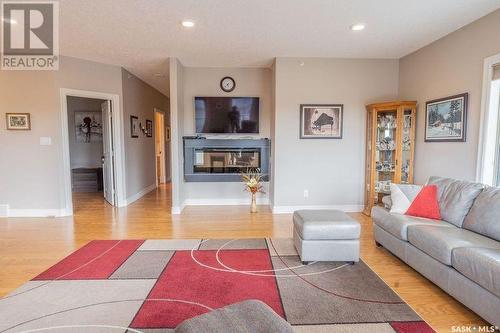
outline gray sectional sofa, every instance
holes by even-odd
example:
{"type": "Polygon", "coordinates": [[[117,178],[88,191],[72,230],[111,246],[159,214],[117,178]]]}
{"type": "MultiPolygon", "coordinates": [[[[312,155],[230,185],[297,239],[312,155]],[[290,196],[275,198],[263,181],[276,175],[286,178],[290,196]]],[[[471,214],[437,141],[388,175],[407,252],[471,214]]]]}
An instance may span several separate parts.
{"type": "Polygon", "coordinates": [[[435,184],[438,189],[438,199],[442,220],[434,220],[390,213],[389,208],[376,206],[372,210],[375,241],[391,252],[431,281],[493,325],[500,326],[500,188],[488,187],[481,184],[438,177],[431,177],[427,184],[435,184]]]}

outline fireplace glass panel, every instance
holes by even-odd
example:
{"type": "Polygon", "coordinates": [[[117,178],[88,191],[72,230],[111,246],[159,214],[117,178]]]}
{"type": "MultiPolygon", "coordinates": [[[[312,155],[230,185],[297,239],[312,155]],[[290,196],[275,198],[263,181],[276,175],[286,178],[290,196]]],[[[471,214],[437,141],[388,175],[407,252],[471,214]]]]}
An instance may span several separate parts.
{"type": "Polygon", "coordinates": [[[261,153],[260,148],[245,148],[241,149],[235,148],[204,148],[202,149],[195,149],[194,154],[194,173],[209,173],[238,174],[242,172],[246,172],[250,169],[261,168],[261,153]]]}

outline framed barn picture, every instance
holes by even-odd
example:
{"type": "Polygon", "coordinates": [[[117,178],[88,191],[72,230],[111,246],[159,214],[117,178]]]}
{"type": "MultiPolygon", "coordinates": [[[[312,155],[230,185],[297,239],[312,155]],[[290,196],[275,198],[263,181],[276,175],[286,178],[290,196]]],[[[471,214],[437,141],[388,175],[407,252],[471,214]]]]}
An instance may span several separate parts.
{"type": "Polygon", "coordinates": [[[29,113],[7,113],[6,116],[6,122],[7,122],[6,126],[7,130],[31,130],[31,126],[30,115],[29,113]]]}
{"type": "Polygon", "coordinates": [[[302,104],[300,107],[300,139],[342,139],[343,131],[343,104],[302,104]]]}
{"type": "Polygon", "coordinates": [[[425,142],[466,142],[467,117],[468,93],[456,95],[426,102],[425,125],[425,142]]]}

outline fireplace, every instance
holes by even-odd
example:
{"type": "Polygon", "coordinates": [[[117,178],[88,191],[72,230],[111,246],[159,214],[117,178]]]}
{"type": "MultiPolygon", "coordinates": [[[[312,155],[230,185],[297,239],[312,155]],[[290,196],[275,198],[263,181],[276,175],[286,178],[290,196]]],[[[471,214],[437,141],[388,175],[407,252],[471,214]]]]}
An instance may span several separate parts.
{"type": "Polygon", "coordinates": [[[198,139],[184,138],[184,177],[187,182],[202,181],[211,181],[215,182],[226,181],[240,181],[240,174],[251,169],[259,168],[263,175],[264,181],[268,179],[270,143],[267,139],[198,139]]]}

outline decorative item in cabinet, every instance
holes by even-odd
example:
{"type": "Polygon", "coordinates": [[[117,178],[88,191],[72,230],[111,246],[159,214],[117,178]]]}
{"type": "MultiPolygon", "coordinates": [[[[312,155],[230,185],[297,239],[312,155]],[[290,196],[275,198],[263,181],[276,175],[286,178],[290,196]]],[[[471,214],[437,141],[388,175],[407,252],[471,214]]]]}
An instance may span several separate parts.
{"type": "Polygon", "coordinates": [[[383,196],[390,194],[390,183],[413,183],[415,133],[416,101],[393,101],[395,102],[376,103],[367,105],[366,159],[365,180],[365,204],[364,213],[369,216],[374,205],[381,205],[383,196]]]}

